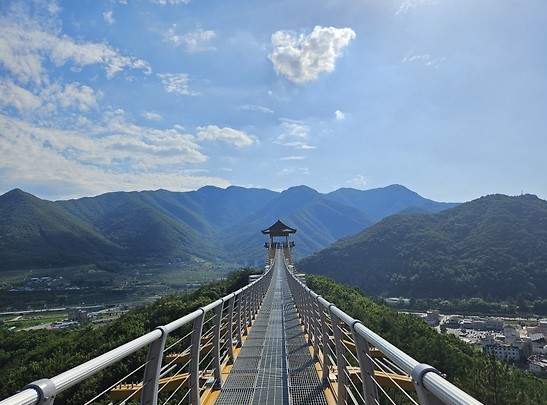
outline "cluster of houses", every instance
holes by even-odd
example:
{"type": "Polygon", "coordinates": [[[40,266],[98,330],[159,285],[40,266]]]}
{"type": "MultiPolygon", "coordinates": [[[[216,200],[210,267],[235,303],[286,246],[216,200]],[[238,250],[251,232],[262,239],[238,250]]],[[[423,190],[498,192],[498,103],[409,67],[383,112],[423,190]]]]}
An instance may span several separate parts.
{"type": "MultiPolygon", "coordinates": [[[[528,369],[533,372],[547,372],[547,319],[540,319],[535,326],[507,325],[501,318],[465,318],[457,316],[453,316],[444,320],[443,325],[454,332],[463,340],[470,344],[481,347],[485,355],[492,355],[501,360],[516,363],[527,362],[528,369]]],[[[426,322],[432,326],[438,326],[441,319],[439,311],[432,310],[427,312],[425,318],[426,322]]]]}

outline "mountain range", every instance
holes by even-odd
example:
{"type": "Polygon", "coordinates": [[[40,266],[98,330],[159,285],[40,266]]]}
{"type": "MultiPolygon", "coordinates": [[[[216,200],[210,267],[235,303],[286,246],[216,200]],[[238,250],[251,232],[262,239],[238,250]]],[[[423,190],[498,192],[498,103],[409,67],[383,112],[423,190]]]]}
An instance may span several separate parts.
{"type": "Polygon", "coordinates": [[[390,297],[444,298],[481,297],[487,300],[521,297],[525,299],[547,299],[547,202],[531,194],[512,197],[504,195],[489,195],[437,213],[406,215],[392,215],[361,232],[340,240],[327,248],[300,261],[297,265],[300,271],[328,276],[340,282],[360,287],[367,295],[390,297]]]}
{"type": "Polygon", "coordinates": [[[360,232],[388,216],[400,212],[436,212],[458,205],[431,201],[400,185],[370,190],[342,189],[323,194],[305,186],[297,186],[281,192],[253,188],[231,187],[224,189],[208,186],[189,192],[172,192],[165,190],[133,192],[116,192],[70,200],[53,202],[40,199],[19,189],[15,189],[0,196],[0,270],[67,266],[113,260],[121,262],[170,262],[197,260],[215,261],[224,260],[234,263],[261,261],[265,254],[262,244],[265,237],[259,233],[279,219],[299,231],[293,239],[299,247],[295,251],[297,257],[303,257],[323,249],[339,239],[360,232]]]}

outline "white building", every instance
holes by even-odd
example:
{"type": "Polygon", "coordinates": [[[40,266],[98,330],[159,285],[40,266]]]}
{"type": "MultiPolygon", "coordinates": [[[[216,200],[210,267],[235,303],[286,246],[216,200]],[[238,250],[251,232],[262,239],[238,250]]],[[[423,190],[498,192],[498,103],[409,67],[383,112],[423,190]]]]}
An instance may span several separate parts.
{"type": "Polygon", "coordinates": [[[489,333],[482,339],[480,343],[483,349],[483,352],[487,355],[493,354],[497,359],[515,362],[527,357],[532,353],[532,343],[529,338],[513,340],[514,339],[509,339],[510,343],[504,340],[498,340],[494,335],[489,333]]]}
{"type": "Polygon", "coordinates": [[[519,348],[512,345],[501,343],[498,343],[490,345],[484,345],[483,350],[486,355],[494,354],[497,359],[516,362],[520,360],[521,356],[519,348]]]}
{"type": "Polygon", "coordinates": [[[547,372],[547,356],[539,355],[533,355],[528,358],[528,362],[529,370],[532,372],[536,372],[538,373],[543,372],[547,372]]]}

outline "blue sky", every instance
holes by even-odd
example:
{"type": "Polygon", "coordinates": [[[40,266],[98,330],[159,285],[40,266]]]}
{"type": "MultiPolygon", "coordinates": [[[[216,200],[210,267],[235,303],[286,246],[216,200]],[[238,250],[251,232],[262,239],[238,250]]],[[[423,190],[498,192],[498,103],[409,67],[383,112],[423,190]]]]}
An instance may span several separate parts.
{"type": "Polygon", "coordinates": [[[323,0],[265,1],[261,0],[21,1],[1,0],[0,5],[0,194],[17,187],[41,197],[54,200],[100,194],[108,191],[158,189],[189,191],[205,185],[257,187],[280,191],[302,183],[324,193],[343,187],[367,189],[400,183],[428,198],[441,201],[467,201],[491,193],[510,194],[531,193],[547,200],[547,2],[543,0],[323,0]]]}

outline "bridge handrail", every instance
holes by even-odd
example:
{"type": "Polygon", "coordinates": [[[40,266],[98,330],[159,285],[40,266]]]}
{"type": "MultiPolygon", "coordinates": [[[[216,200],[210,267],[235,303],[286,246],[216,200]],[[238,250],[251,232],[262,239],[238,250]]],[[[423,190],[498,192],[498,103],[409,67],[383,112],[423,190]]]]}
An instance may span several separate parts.
{"type": "MultiPolygon", "coordinates": [[[[286,266],[290,288],[293,292],[295,303],[300,314],[306,331],[311,335],[317,333],[313,325],[308,324],[316,317],[314,310],[309,308],[309,298],[324,310],[328,311],[341,321],[345,323],[352,331],[379,350],[412,378],[421,403],[431,403],[431,401],[439,400],[446,404],[469,405],[478,405],[483,404],[445,379],[440,372],[431,366],[419,362],[362,324],[360,320],[354,318],[344,312],[309,288],[286,266]]],[[[311,336],[312,340],[320,340],[319,336],[311,336]]],[[[363,365],[359,359],[361,370],[363,365]]]]}
{"type": "Polygon", "coordinates": [[[53,404],[56,395],[116,363],[141,349],[148,347],[162,339],[165,339],[166,335],[185,325],[195,321],[201,316],[234,298],[241,295],[247,290],[262,288],[263,292],[262,299],[268,286],[263,285],[271,280],[273,264],[266,267],[264,274],[251,283],[215,301],[163,326],[159,326],[150,332],[62,373],[48,379],[46,378],[32,382],[26,386],[18,393],[0,401],[0,405],[20,405],[53,404]]]}

